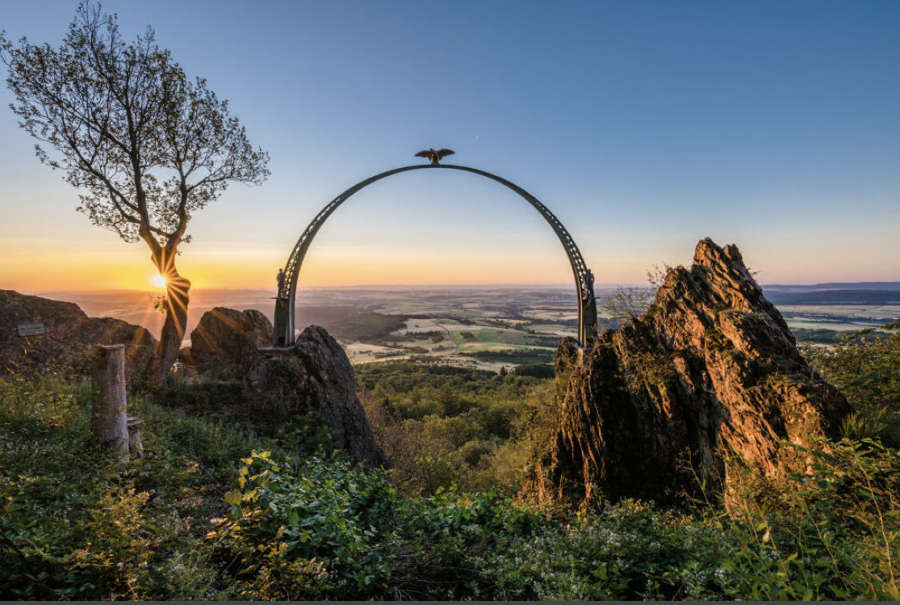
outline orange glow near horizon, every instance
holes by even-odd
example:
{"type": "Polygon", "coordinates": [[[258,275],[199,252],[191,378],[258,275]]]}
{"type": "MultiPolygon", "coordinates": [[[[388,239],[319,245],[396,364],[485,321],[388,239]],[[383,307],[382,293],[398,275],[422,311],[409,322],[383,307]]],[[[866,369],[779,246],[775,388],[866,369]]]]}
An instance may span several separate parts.
{"type": "MultiPolygon", "coordinates": [[[[306,287],[326,287],[399,285],[543,284],[567,283],[572,277],[564,254],[544,259],[535,256],[522,263],[511,263],[505,254],[492,254],[458,258],[448,254],[422,254],[415,258],[385,249],[365,255],[316,253],[305,261],[300,284],[306,287]]],[[[24,291],[52,291],[131,290],[156,291],[166,286],[165,279],[154,271],[146,254],[134,254],[132,249],[122,248],[119,254],[93,254],[74,251],[70,254],[33,254],[25,261],[0,267],[0,287],[24,291]]],[[[246,254],[222,255],[186,254],[178,259],[179,273],[191,281],[191,288],[256,289],[275,288],[277,271],[285,262],[281,256],[269,256],[246,254]]]]}
{"type": "MultiPolygon", "coordinates": [[[[414,250],[400,245],[347,248],[323,246],[312,249],[304,264],[300,282],[301,287],[394,286],[502,284],[567,284],[573,279],[565,254],[551,246],[532,250],[494,250],[482,248],[462,251],[441,249],[414,250]]],[[[156,292],[166,284],[159,282],[146,249],[140,246],[124,246],[112,240],[109,244],[41,246],[0,240],[0,254],[8,261],[0,265],[0,288],[27,292],[54,291],[138,290],[156,292]]],[[[284,251],[270,246],[231,246],[189,247],[177,260],[179,273],[188,279],[194,289],[275,289],[277,269],[285,263],[284,251]]],[[[829,281],[879,281],[877,271],[858,272],[859,263],[848,257],[833,260],[827,267],[808,264],[791,273],[781,269],[779,250],[765,248],[742,252],[761,273],[757,276],[761,283],[810,283],[829,281]]],[[[686,246],[684,250],[658,252],[663,258],[619,252],[584,252],[599,284],[644,284],[648,270],[658,263],[689,264],[692,250],[686,246]]]]}

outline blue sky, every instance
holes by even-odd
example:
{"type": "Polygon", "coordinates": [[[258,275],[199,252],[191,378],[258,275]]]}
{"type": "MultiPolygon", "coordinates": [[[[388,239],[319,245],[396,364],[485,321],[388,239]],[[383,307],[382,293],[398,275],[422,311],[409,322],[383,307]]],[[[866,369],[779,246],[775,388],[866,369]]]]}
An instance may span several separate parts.
{"type": "MultiPolygon", "coordinates": [[[[181,267],[198,285],[267,286],[301,231],[322,205],[351,184],[381,170],[419,161],[410,155],[423,147],[446,146],[458,151],[453,161],[498,173],[533,192],[565,222],[601,283],[641,282],[654,263],[687,264],[697,240],[708,235],[722,244],[735,242],[762,283],[900,279],[900,2],[223,2],[156,2],[107,1],[103,7],[118,12],[122,31],[129,39],[149,24],[190,75],[202,75],[246,125],[250,139],[270,152],[272,176],[262,187],[235,186],[193,221],[194,242],[185,248],[181,267]]],[[[364,190],[338,211],[321,232],[303,269],[307,285],[395,283],[569,283],[568,263],[555,237],[536,212],[512,194],[473,175],[427,171],[394,177],[364,190]]],[[[76,192],[33,157],[32,144],[8,110],[0,111],[0,182],[4,183],[0,251],[17,267],[0,269],[0,287],[40,289],[47,279],[65,280],[86,265],[115,257],[114,269],[84,277],[84,289],[123,286],[122,272],[151,272],[143,245],[124,245],[74,212],[76,192]]],[[[58,43],[74,13],[74,2],[6,1],[0,23],[10,37],[58,43]]]]}

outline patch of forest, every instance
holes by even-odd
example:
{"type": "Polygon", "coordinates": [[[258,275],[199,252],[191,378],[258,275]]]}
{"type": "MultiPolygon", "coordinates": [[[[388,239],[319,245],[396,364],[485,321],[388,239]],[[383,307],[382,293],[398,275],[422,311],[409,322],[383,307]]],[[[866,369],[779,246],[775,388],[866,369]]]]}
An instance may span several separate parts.
{"type": "Polygon", "coordinates": [[[382,341],[395,331],[404,327],[408,316],[384,314],[366,309],[361,309],[354,306],[326,306],[298,306],[296,313],[298,325],[320,325],[336,338],[344,342],[355,342],[360,341],[376,343],[382,341]]]}

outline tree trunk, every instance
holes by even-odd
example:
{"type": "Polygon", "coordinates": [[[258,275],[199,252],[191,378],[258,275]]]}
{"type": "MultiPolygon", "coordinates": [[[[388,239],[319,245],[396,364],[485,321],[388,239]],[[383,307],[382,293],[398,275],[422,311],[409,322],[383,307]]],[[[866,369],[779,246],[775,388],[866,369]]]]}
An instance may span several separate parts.
{"type": "Polygon", "coordinates": [[[126,411],[127,406],[126,398],[124,362],[124,344],[106,346],[96,345],[92,376],[92,403],[91,426],[93,438],[101,443],[113,442],[113,449],[123,462],[128,462],[129,442],[126,411]]]}
{"type": "Polygon", "coordinates": [[[170,369],[177,358],[186,330],[189,299],[190,281],[180,276],[171,260],[167,263],[157,263],[160,272],[166,279],[166,307],[165,320],[157,347],[154,377],[157,386],[162,386],[170,369]]]}

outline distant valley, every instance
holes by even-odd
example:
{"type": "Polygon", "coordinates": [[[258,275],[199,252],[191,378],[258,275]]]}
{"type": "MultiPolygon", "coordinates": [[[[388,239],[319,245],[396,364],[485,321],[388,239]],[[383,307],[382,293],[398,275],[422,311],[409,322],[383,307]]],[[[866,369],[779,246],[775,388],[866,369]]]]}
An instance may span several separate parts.
{"type": "MultiPolygon", "coordinates": [[[[300,289],[297,296],[297,325],[321,324],[341,342],[354,364],[401,359],[495,370],[505,367],[551,363],[559,338],[576,332],[577,314],[573,289],[560,287],[437,287],[385,288],[300,289]]],[[[900,282],[882,282],[763,286],[766,297],[779,308],[799,342],[825,344],[836,342],[841,334],[882,325],[900,319],[900,282]]],[[[145,326],[158,335],[164,317],[153,308],[153,293],[136,291],[107,291],[99,292],[40,292],[42,296],[75,302],[90,316],[109,316],[145,326]]],[[[192,291],[188,330],[193,330],[203,313],[217,306],[260,310],[271,318],[275,309],[272,290],[208,290],[192,291]]],[[[618,320],[605,303],[618,292],[615,287],[597,288],[602,328],[618,326],[618,320]]],[[[645,299],[650,289],[626,289],[632,298],[645,299]]]]}

